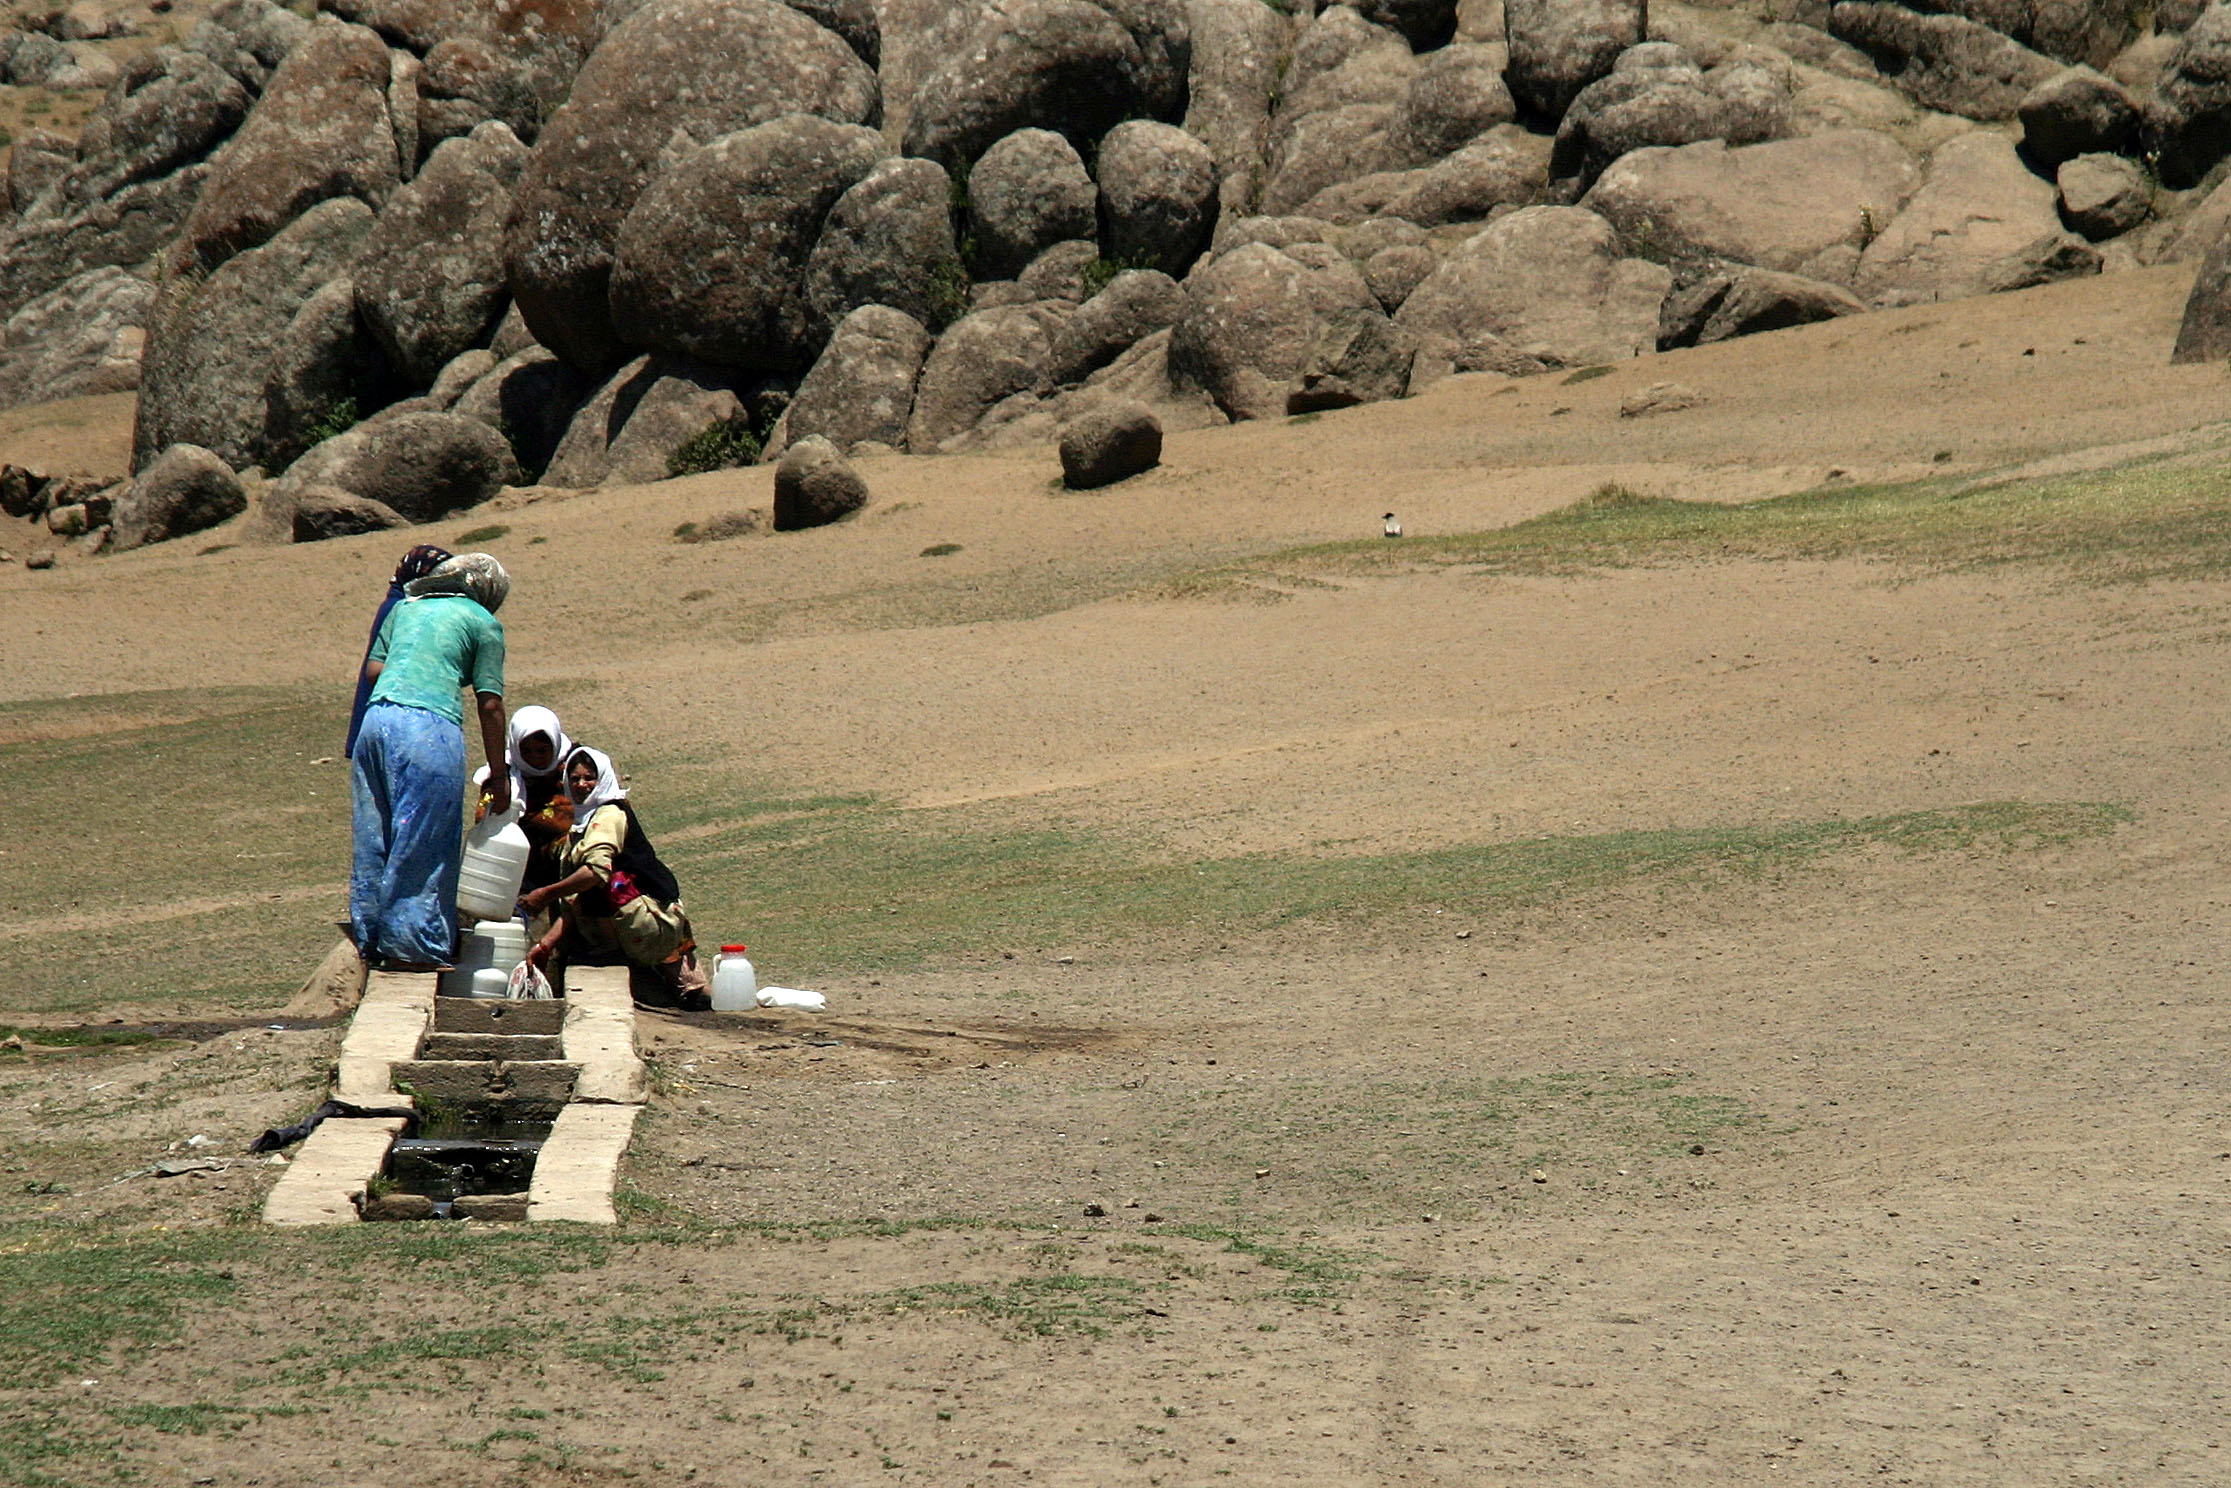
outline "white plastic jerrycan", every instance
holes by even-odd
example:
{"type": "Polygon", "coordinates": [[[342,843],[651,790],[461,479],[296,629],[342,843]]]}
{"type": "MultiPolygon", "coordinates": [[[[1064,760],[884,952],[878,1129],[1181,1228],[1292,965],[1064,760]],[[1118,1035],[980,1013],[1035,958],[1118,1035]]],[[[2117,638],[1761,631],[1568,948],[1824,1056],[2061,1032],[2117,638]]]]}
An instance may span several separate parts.
{"type": "Polygon", "coordinates": [[[723,946],[715,968],[711,991],[711,1006],[715,1011],[731,1012],[747,1010],[756,1006],[757,987],[755,969],[745,955],[746,947],[741,944],[723,946]]]}
{"type": "Polygon", "coordinates": [[[519,825],[520,803],[515,799],[505,813],[487,816],[467,833],[460,873],[457,902],[461,915],[472,920],[509,920],[513,915],[530,855],[529,841],[519,825]]]}

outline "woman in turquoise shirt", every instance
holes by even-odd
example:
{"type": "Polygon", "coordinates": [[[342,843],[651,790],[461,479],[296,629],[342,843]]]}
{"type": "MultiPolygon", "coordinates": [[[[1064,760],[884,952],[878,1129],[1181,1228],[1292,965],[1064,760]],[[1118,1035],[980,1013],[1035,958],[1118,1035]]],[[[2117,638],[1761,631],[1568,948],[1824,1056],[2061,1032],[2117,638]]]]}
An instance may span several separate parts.
{"type": "Polygon", "coordinates": [[[490,767],[490,810],[501,812],[510,802],[503,689],[504,637],[495,613],[508,593],[509,578],[497,561],[484,553],[455,556],[405,586],[405,600],[391,610],[374,641],[364,671],[372,687],[352,763],[354,858],[351,879],[351,924],[358,952],[378,970],[425,971],[447,968],[455,953],[465,771],[462,690],[473,690],[482,742],[490,767]]]}

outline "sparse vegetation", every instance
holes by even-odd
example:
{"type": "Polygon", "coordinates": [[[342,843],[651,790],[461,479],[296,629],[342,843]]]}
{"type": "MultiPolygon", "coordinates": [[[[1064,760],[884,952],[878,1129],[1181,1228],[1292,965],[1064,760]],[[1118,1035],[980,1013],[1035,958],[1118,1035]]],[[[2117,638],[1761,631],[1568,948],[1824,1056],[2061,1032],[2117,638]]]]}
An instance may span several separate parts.
{"type": "Polygon", "coordinates": [[[1080,276],[1084,297],[1088,300],[1100,293],[1121,274],[1128,271],[1154,267],[1152,263],[1143,259],[1120,256],[1111,258],[1103,256],[1094,259],[1083,267],[1080,276]]]}
{"type": "Polygon", "coordinates": [[[682,477],[747,466],[757,462],[764,447],[763,435],[751,427],[748,421],[734,420],[709,426],[677,448],[669,458],[668,473],[670,477],[682,477]]]}
{"type": "Polygon", "coordinates": [[[925,547],[920,553],[921,557],[930,558],[947,556],[963,551],[963,545],[951,542],[942,542],[925,547]]]}
{"type": "Polygon", "coordinates": [[[767,522],[765,513],[755,509],[745,509],[716,515],[703,523],[688,520],[675,527],[673,535],[677,541],[693,544],[728,540],[766,530],[767,522]]]}
{"type": "Polygon", "coordinates": [[[1569,386],[1594,380],[1611,374],[1614,368],[1607,364],[1599,364],[1578,369],[1570,373],[1561,380],[1561,385],[1569,386]]]}
{"type": "Polygon", "coordinates": [[[1356,573],[1431,565],[1465,566],[1496,574],[1556,574],[1697,562],[1860,559],[1909,575],[2035,564],[2085,582],[2120,583],[2207,578],[2231,571],[2231,476],[2215,465],[2160,464],[2053,479],[1976,480],[1948,477],[1891,485],[1837,485],[1773,499],[1733,504],[1680,501],[1608,485],[1566,508],[1500,530],[1408,539],[1398,545],[1369,539],[1293,549],[1221,572],[1265,574],[1287,569],[1356,573]]]}
{"type": "Polygon", "coordinates": [[[499,541],[511,534],[511,528],[505,524],[485,524],[459,533],[452,539],[461,549],[499,541]]]}
{"type": "Polygon", "coordinates": [[[310,448],[348,432],[361,422],[362,416],[357,398],[350,396],[338,400],[306,428],[303,434],[303,448],[310,448]]]}

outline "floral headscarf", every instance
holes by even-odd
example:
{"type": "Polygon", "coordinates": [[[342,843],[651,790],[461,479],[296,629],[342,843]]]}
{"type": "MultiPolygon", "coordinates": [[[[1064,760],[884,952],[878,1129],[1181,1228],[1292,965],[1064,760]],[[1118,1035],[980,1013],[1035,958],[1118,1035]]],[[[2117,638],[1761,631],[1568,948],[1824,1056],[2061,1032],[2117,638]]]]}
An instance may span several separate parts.
{"type": "Polygon", "coordinates": [[[507,573],[496,559],[486,553],[471,553],[448,558],[427,574],[406,584],[405,591],[411,599],[435,595],[458,595],[473,599],[492,614],[499,609],[508,593],[510,581],[507,573]]]}

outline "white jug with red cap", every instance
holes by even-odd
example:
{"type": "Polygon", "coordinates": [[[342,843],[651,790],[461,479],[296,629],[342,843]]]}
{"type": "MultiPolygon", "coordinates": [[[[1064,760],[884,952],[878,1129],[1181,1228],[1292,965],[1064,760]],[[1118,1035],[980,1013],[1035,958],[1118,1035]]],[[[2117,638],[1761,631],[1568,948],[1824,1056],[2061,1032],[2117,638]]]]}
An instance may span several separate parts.
{"type": "Polygon", "coordinates": [[[711,1004],[714,1011],[731,1012],[748,1010],[757,1006],[757,984],[754,966],[745,956],[746,947],[740,944],[722,946],[712,979],[711,1004]]]}

